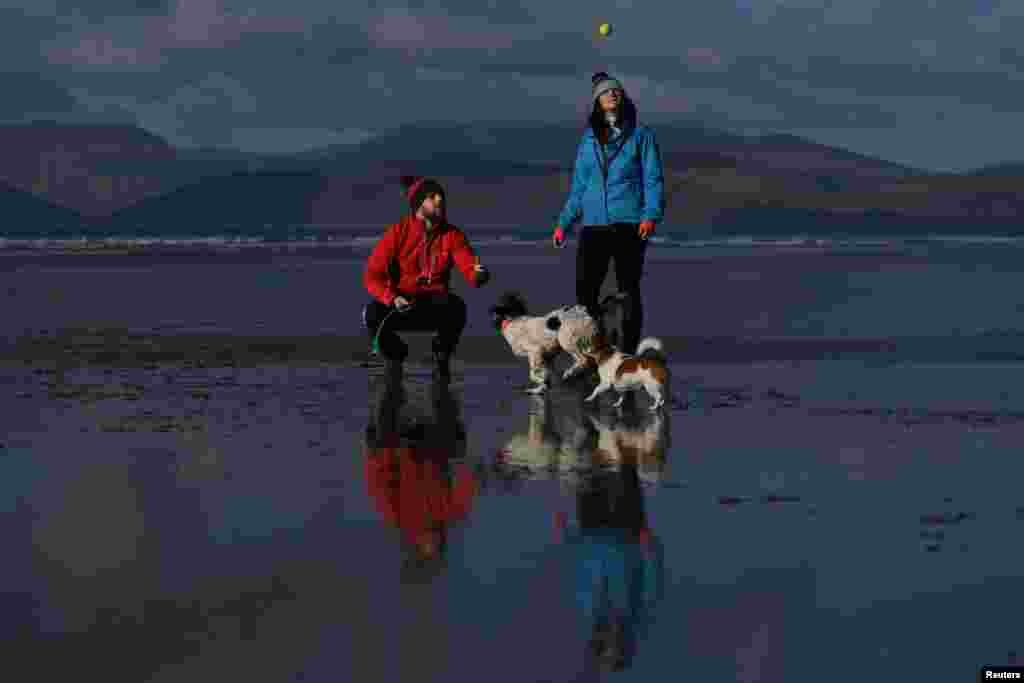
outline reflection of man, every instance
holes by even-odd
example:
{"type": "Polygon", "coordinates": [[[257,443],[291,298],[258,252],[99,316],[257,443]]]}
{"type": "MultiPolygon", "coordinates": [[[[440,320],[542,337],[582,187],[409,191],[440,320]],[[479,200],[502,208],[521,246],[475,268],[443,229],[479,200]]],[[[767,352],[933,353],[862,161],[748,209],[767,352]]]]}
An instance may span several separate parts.
{"type": "Polygon", "coordinates": [[[434,384],[434,420],[414,434],[399,434],[398,415],[402,389],[398,382],[388,382],[381,402],[376,421],[367,431],[367,454],[365,469],[368,491],[382,517],[401,532],[402,545],[406,552],[403,576],[409,580],[430,579],[443,568],[448,527],[467,516],[478,489],[478,483],[470,468],[462,461],[451,467],[451,461],[464,453],[465,433],[458,421],[454,400],[444,382],[434,384]]]}
{"type": "Polygon", "coordinates": [[[661,545],[650,529],[647,521],[636,461],[629,457],[616,468],[596,467],[579,487],[576,498],[577,522],[569,526],[565,513],[555,513],[556,536],[571,546],[575,553],[577,602],[590,630],[590,652],[602,668],[612,671],[628,668],[635,653],[637,640],[643,636],[650,621],[651,611],[663,593],[664,572],[661,545]]]}

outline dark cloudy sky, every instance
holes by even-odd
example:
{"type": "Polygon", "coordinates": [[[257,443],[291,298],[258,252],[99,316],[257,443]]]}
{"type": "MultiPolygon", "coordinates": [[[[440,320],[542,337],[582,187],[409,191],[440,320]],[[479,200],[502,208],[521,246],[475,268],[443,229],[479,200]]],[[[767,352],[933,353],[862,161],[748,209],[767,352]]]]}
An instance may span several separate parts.
{"type": "Polygon", "coordinates": [[[590,73],[602,66],[622,78],[647,122],[656,123],[685,116],[735,130],[793,132],[826,143],[926,168],[955,170],[1024,157],[1024,137],[1019,133],[1024,109],[1024,2],[1017,0],[699,0],[683,3],[619,0],[418,0],[404,3],[307,0],[0,0],[0,120],[134,121],[177,144],[231,146],[254,151],[282,152],[341,142],[357,142],[383,128],[420,120],[567,122],[579,120],[588,103],[590,73]],[[617,29],[609,40],[596,38],[595,26],[605,19],[617,29]]]}

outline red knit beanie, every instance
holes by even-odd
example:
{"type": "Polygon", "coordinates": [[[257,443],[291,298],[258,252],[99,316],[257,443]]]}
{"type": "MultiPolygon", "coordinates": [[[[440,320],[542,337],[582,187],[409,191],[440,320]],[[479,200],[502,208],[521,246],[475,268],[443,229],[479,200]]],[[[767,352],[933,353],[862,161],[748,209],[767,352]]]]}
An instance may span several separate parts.
{"type": "Polygon", "coordinates": [[[414,213],[418,211],[424,200],[429,196],[435,194],[441,195],[443,199],[446,199],[444,191],[441,185],[435,180],[418,176],[406,175],[401,176],[401,182],[405,196],[408,200],[411,211],[414,213]]]}

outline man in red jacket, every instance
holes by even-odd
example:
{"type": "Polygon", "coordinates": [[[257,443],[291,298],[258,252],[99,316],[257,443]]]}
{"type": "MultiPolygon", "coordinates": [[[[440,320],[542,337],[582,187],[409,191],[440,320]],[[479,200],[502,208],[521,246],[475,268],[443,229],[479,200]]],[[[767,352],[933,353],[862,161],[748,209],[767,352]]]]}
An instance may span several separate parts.
{"type": "Polygon", "coordinates": [[[449,361],[466,324],[466,305],[462,298],[449,291],[450,273],[454,264],[472,287],[479,287],[489,282],[489,273],[479,262],[462,231],[445,220],[446,206],[444,190],[436,180],[403,175],[402,182],[411,212],[399,222],[389,227],[370,255],[364,277],[364,284],[374,299],[363,310],[364,323],[386,361],[390,373],[398,375],[409,348],[395,332],[414,330],[435,332],[433,350],[437,376],[446,381],[450,378],[449,361]]]}

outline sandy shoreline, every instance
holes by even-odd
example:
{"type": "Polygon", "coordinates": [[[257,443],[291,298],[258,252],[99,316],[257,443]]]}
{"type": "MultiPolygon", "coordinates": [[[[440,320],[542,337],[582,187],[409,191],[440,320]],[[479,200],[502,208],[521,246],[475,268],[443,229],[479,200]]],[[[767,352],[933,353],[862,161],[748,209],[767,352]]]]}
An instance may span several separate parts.
{"type": "MultiPolygon", "coordinates": [[[[208,367],[277,364],[364,364],[377,362],[367,337],[330,334],[302,336],[240,335],[213,333],[146,334],[115,328],[59,329],[44,335],[19,337],[0,345],[0,364],[15,365],[30,363],[78,365],[89,364],[139,367],[159,363],[199,362],[208,367]]],[[[1003,363],[1024,361],[1024,351],[1017,349],[1012,339],[982,338],[961,340],[899,339],[746,338],[662,336],[671,365],[716,364],[746,364],[766,362],[808,362],[834,360],[857,360],[874,364],[917,363],[1003,363]]],[[[526,366],[513,356],[500,336],[465,336],[457,349],[455,362],[466,365],[489,365],[526,366]]],[[[429,333],[405,334],[410,347],[412,363],[424,363],[430,361],[429,333]]],[[[568,366],[568,356],[555,360],[557,367],[568,366]]]]}

